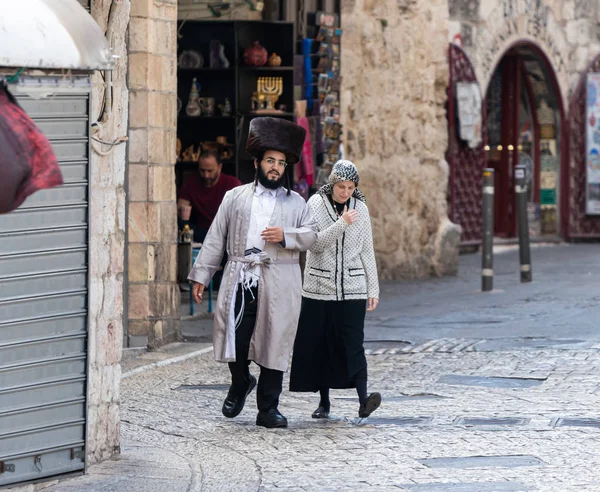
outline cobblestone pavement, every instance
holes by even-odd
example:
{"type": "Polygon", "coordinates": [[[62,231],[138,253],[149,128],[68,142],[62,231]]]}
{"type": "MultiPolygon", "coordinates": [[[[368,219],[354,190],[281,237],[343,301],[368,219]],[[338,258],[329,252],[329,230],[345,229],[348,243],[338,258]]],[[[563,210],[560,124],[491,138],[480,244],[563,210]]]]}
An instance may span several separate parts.
{"type": "Polygon", "coordinates": [[[383,406],[367,420],[357,419],[358,403],[352,391],[333,391],[332,418],[325,422],[309,418],[318,402],[317,395],[283,393],[280,409],[290,420],[289,430],[268,430],[255,426],[255,401],[253,392],[242,414],[233,420],[225,419],[220,412],[228,381],[227,366],[213,362],[211,353],[129,377],[122,382],[123,410],[122,432],[124,445],[159,447],[181,456],[183,461],[197,464],[200,472],[194,491],[261,491],[452,490],[471,491],[536,490],[561,491],[600,490],[600,442],[599,397],[600,353],[595,349],[499,352],[419,353],[369,355],[370,389],[382,392],[383,406]],[[427,462],[422,460],[440,458],[497,457],[511,457],[505,462],[427,462]],[[456,376],[478,376],[463,384],[456,376]],[[459,420],[476,417],[480,422],[459,420]]]}
{"type": "Polygon", "coordinates": [[[546,491],[600,491],[600,299],[598,287],[600,248],[595,244],[535,248],[533,284],[518,284],[518,252],[512,247],[495,259],[496,291],[487,295],[479,292],[480,255],[461,257],[461,269],[458,277],[382,284],[382,307],[368,317],[366,329],[370,390],[382,392],[383,406],[367,420],[357,419],[358,402],[353,391],[332,391],[332,418],[326,421],[310,419],[319,399],[316,394],[282,394],[280,409],[290,420],[290,429],[268,430],[256,426],[255,392],[251,394],[243,412],[233,421],[220,414],[229,381],[228,366],[214,362],[209,348],[210,319],[185,321],[181,328],[187,339],[200,343],[173,344],[157,352],[131,357],[123,362],[122,399],[122,457],[91,467],[86,476],[39,486],[48,492],[177,491],[195,492],[306,491],[388,491],[395,490],[484,492],[533,490],[546,491]]]}

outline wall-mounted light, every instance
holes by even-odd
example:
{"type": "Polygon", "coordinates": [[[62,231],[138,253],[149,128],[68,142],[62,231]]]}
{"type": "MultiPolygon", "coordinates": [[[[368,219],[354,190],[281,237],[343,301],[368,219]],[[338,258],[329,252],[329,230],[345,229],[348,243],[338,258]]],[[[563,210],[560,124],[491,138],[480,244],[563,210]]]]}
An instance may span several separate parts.
{"type": "Polygon", "coordinates": [[[484,148],[485,151],[490,151],[490,147],[489,145],[485,145],[484,148]]]}
{"type": "Polygon", "coordinates": [[[498,151],[502,151],[503,150],[503,146],[502,145],[498,145],[497,148],[498,151]]]}
{"type": "Polygon", "coordinates": [[[507,147],[509,151],[513,151],[514,150],[514,146],[512,145],[510,145],[507,147]]]}

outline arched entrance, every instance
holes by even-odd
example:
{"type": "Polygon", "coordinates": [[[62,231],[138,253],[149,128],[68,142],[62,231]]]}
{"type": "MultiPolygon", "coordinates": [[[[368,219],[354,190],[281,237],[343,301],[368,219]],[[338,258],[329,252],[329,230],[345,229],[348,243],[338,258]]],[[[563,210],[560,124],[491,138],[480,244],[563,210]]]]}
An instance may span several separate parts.
{"type": "Polygon", "coordinates": [[[543,52],[535,44],[524,42],[512,46],[503,56],[497,66],[488,87],[485,100],[486,111],[487,141],[485,146],[487,166],[495,169],[496,188],[495,213],[495,235],[501,237],[515,237],[517,233],[516,204],[514,189],[514,169],[519,164],[527,166],[529,195],[528,206],[530,233],[532,237],[556,237],[562,235],[560,227],[560,189],[564,139],[562,137],[564,111],[555,73],[543,52]]]}

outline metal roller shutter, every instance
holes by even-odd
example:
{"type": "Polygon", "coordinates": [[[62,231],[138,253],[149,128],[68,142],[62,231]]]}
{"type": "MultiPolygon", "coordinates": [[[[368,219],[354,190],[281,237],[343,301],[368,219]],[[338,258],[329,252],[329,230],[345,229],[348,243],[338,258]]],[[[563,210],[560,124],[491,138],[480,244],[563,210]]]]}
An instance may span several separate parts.
{"type": "Polygon", "coordinates": [[[88,186],[89,152],[89,95],[85,94],[52,95],[42,99],[18,97],[20,103],[51,141],[61,166],[65,182],[64,186],[35,193],[17,211],[0,217],[0,486],[84,469],[86,425],[87,307],[88,281],[88,186]]]}

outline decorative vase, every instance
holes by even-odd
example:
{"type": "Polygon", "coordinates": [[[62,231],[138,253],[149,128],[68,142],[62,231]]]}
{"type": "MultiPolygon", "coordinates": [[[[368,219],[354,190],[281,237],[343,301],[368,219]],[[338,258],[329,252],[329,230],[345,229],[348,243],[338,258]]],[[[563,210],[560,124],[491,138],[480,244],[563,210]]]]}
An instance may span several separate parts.
{"type": "Polygon", "coordinates": [[[199,101],[199,97],[200,87],[198,82],[196,78],[194,77],[192,82],[192,86],[190,92],[188,103],[186,107],[186,114],[191,117],[196,117],[201,115],[201,107],[199,101]]]}
{"type": "Polygon", "coordinates": [[[274,53],[269,57],[268,64],[273,67],[277,67],[281,66],[282,61],[280,56],[279,56],[275,53],[274,53]]]}
{"type": "Polygon", "coordinates": [[[199,52],[191,50],[183,51],[179,57],[178,62],[179,67],[183,69],[197,69],[202,68],[204,64],[204,60],[203,56],[199,52]]]}
{"type": "Polygon", "coordinates": [[[199,105],[201,109],[201,114],[206,117],[210,117],[214,116],[215,110],[215,99],[212,97],[200,97],[199,100],[199,105]]]}
{"type": "Polygon", "coordinates": [[[246,65],[255,67],[264,66],[267,62],[268,55],[267,51],[258,41],[254,41],[253,44],[244,51],[244,61],[246,65]]]}
{"type": "Polygon", "coordinates": [[[217,40],[211,40],[210,45],[210,68],[216,69],[219,68],[230,68],[230,63],[225,54],[225,47],[217,40]]]}
{"type": "Polygon", "coordinates": [[[225,98],[225,101],[223,105],[219,105],[219,109],[221,110],[221,115],[224,117],[230,117],[232,114],[232,107],[229,98],[225,98]]]}

